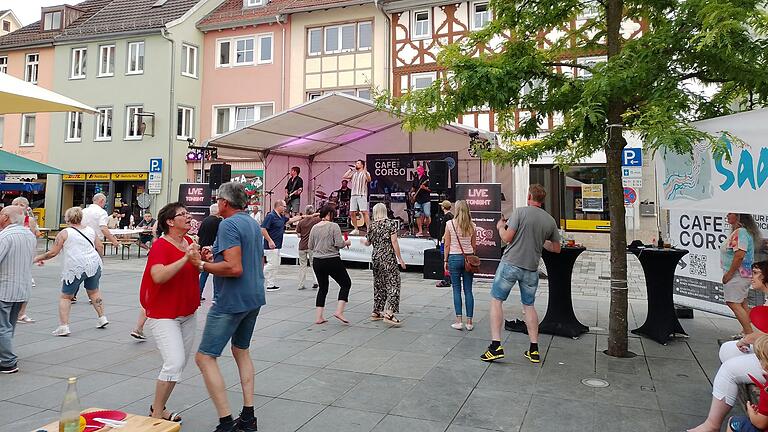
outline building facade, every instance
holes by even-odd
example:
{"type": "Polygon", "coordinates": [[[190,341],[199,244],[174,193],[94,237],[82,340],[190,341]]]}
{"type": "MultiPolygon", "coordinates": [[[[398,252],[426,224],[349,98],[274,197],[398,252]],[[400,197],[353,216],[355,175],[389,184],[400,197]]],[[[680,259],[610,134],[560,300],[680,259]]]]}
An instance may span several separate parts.
{"type": "Polygon", "coordinates": [[[4,10],[0,10],[0,37],[20,29],[22,27],[21,23],[17,16],[9,9],[4,10]]]}

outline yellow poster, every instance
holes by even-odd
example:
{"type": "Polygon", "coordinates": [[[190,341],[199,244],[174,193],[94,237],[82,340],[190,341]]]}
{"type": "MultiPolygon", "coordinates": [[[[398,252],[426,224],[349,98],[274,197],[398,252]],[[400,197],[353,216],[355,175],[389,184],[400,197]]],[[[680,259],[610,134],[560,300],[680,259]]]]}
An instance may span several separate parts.
{"type": "Polygon", "coordinates": [[[86,180],[110,180],[110,174],[108,173],[90,173],[86,174],[86,180]]]}
{"type": "Polygon", "coordinates": [[[62,176],[62,180],[65,181],[80,181],[85,180],[86,176],[86,174],[67,174],[62,176]]]}
{"type": "Polygon", "coordinates": [[[603,184],[581,184],[582,198],[582,212],[604,212],[603,199],[603,184]]]}
{"type": "Polygon", "coordinates": [[[130,180],[145,180],[149,177],[147,173],[112,173],[111,176],[112,180],[119,180],[123,181],[130,180]]]}

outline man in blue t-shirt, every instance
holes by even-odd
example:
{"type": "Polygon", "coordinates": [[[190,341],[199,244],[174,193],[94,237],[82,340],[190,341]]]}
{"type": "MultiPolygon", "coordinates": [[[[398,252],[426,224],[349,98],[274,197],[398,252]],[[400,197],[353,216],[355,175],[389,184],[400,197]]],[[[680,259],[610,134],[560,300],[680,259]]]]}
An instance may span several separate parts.
{"type": "Polygon", "coordinates": [[[266,281],[266,291],[272,292],[280,289],[277,283],[278,272],[280,264],[280,251],[282,247],[286,224],[291,224],[305,217],[303,215],[299,215],[289,218],[283,214],[286,209],[286,205],[284,201],[278,199],[275,203],[272,211],[267,214],[261,224],[261,232],[264,238],[263,247],[267,263],[264,267],[264,274],[266,281]]]}
{"type": "Polygon", "coordinates": [[[219,225],[217,236],[212,248],[205,248],[197,256],[193,250],[188,255],[191,263],[197,266],[201,272],[207,272],[214,275],[214,287],[218,297],[216,302],[210,309],[196,357],[196,362],[204,377],[209,394],[216,408],[220,422],[215,432],[246,431],[257,431],[257,423],[254,413],[254,369],[249,352],[250,342],[261,306],[265,304],[264,278],[262,265],[263,253],[261,228],[245,211],[247,204],[247,197],[244,186],[239,183],[230,182],[220,185],[217,202],[220,216],[224,218],[219,225]],[[227,398],[225,384],[216,360],[231,339],[233,357],[238,367],[244,402],[242,411],[238,419],[233,419],[227,398]]]}

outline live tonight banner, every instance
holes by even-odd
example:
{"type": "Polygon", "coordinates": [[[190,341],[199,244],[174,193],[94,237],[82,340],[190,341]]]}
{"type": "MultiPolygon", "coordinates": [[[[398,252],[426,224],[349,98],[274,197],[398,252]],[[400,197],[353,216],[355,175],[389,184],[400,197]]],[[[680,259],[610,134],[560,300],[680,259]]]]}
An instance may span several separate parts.
{"type": "Polygon", "coordinates": [[[449,168],[449,188],[453,188],[458,182],[458,152],[433,152],[431,153],[396,154],[368,154],[366,160],[366,167],[371,175],[371,182],[369,186],[370,193],[387,194],[385,193],[409,192],[414,178],[417,176],[416,170],[417,166],[423,166],[429,175],[429,161],[436,160],[445,160],[449,168]]]}
{"type": "Polygon", "coordinates": [[[199,227],[203,220],[209,215],[211,202],[212,190],[208,184],[200,183],[184,183],[179,185],[179,202],[184,205],[192,216],[191,228],[189,232],[190,235],[197,235],[199,227]]]}
{"type": "Polygon", "coordinates": [[[476,278],[493,279],[502,255],[501,239],[496,228],[496,223],[502,217],[501,206],[501,183],[457,183],[456,188],[456,200],[466,200],[476,226],[477,246],[476,254],[481,260],[480,272],[474,274],[476,278]]]}

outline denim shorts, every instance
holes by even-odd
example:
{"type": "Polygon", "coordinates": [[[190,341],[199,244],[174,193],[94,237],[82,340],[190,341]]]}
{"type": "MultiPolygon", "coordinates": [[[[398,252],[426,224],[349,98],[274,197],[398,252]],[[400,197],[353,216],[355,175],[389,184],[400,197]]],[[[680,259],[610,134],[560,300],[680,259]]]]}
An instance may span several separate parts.
{"type": "Polygon", "coordinates": [[[749,417],[745,416],[734,416],[729,419],[728,424],[733,432],[761,432],[761,430],[754,426],[750,421],[749,417]]]}
{"type": "Polygon", "coordinates": [[[209,311],[198,352],[213,357],[219,357],[226,345],[231,340],[233,346],[240,349],[248,349],[260,309],[238,313],[223,313],[212,310],[209,311]]]}
{"type": "Polygon", "coordinates": [[[64,281],[62,283],[62,294],[67,295],[74,295],[77,291],[81,283],[83,284],[86,291],[95,291],[99,289],[99,282],[101,274],[101,269],[98,269],[95,275],[88,277],[84,272],[79,278],[75,278],[72,282],[68,283],[64,281]]]}
{"type": "Polygon", "coordinates": [[[418,203],[418,202],[414,204],[414,208],[416,215],[417,216],[422,215],[420,216],[431,217],[431,202],[427,201],[429,202],[422,203],[418,203]]]}
{"type": "Polygon", "coordinates": [[[514,287],[515,283],[519,284],[521,296],[521,304],[528,306],[534,305],[536,292],[538,287],[539,276],[536,270],[532,271],[524,269],[508,263],[501,261],[496,272],[491,290],[491,296],[496,299],[504,302],[508,297],[512,288],[514,287]]]}

